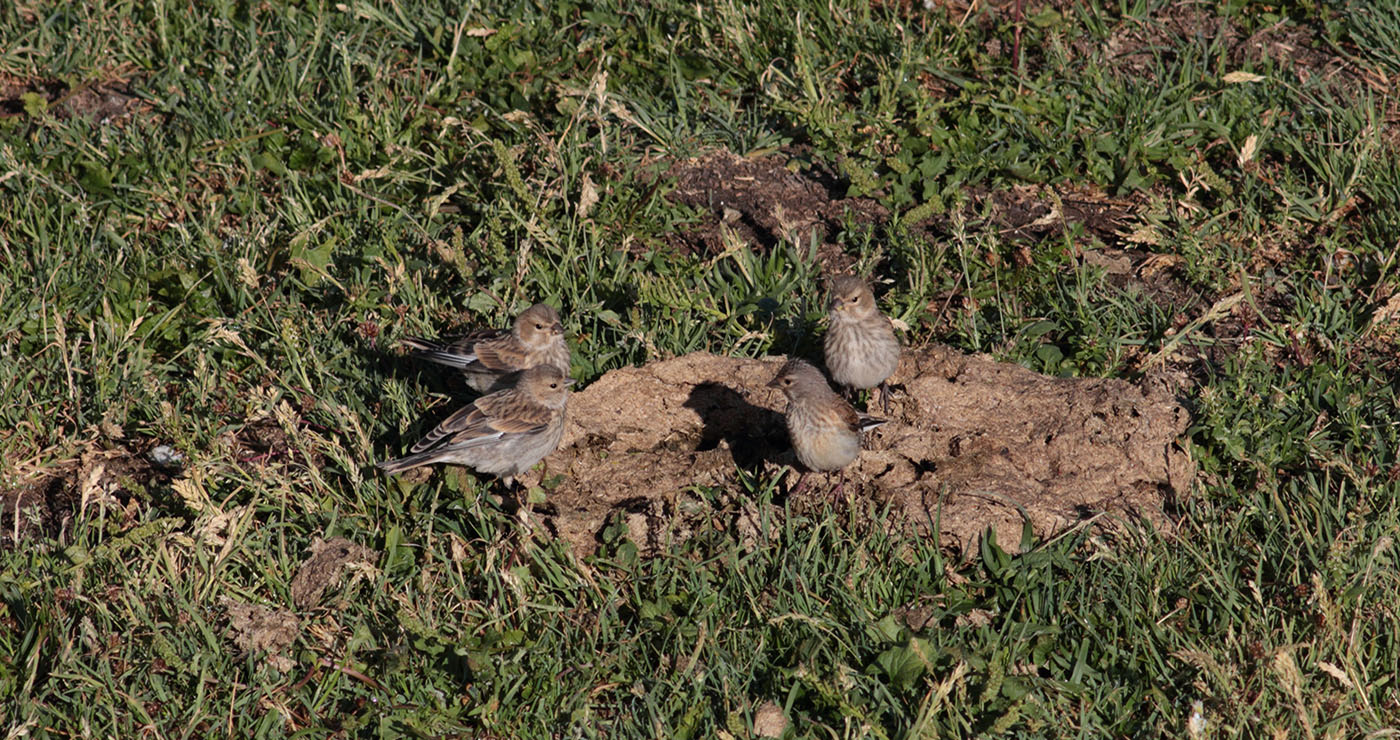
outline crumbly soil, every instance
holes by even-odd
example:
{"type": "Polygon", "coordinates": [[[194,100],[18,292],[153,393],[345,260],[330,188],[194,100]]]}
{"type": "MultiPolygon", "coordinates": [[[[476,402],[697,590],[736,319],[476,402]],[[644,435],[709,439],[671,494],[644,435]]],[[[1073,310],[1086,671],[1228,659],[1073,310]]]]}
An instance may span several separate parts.
{"type": "MultiPolygon", "coordinates": [[[[854,255],[846,253],[835,238],[851,223],[879,227],[889,221],[889,211],[874,198],[844,198],[845,186],[838,176],[815,165],[805,169],[795,165],[806,158],[803,152],[794,150],[748,159],[722,149],[673,163],[664,176],[676,183],[667,196],[672,202],[700,209],[708,215],[704,221],[675,235],[671,245],[678,253],[714,255],[725,251],[726,239],[762,250],[794,241],[805,246],[814,235],[818,244],[817,259],[828,274],[846,273],[855,262],[854,255]]],[[[1113,198],[1098,186],[1063,184],[1055,185],[1020,185],[997,190],[973,185],[957,214],[947,213],[908,225],[936,243],[950,238],[956,218],[975,231],[996,231],[1014,252],[1010,258],[1020,264],[1031,264],[1036,245],[1052,242],[1057,250],[1067,237],[1087,260],[1100,250],[1117,254],[1140,246],[1140,217],[1150,197],[1145,193],[1113,198]]],[[[1185,292],[1174,263],[1152,266],[1150,271],[1160,278],[1146,288],[1153,294],[1169,278],[1174,284],[1169,293],[1185,292]]],[[[1138,266],[1151,255],[1139,250],[1138,266]]]]}
{"type": "Polygon", "coordinates": [[[83,508],[102,506],[112,508],[121,519],[134,522],[141,501],[149,499],[150,486],[169,483],[170,472],[152,464],[145,452],[122,447],[91,450],[8,487],[0,487],[0,548],[10,548],[32,538],[61,539],[75,515],[83,508]]]}
{"type": "MultiPolygon", "coordinates": [[[[124,438],[119,434],[104,441],[113,446],[100,450],[95,443],[72,458],[49,464],[41,469],[23,469],[11,478],[0,478],[0,550],[34,539],[64,540],[74,518],[82,510],[99,506],[111,509],[122,523],[137,522],[142,506],[149,506],[153,498],[165,495],[171,482],[182,473],[183,459],[169,463],[154,463],[154,450],[161,442],[147,438],[124,438]]],[[[274,418],[252,420],[226,433],[224,441],[238,466],[288,466],[323,467],[326,459],[316,450],[293,446],[274,418]]]]}
{"type": "Polygon", "coordinates": [[[378,559],[378,555],[374,550],[341,537],[323,541],[317,537],[310,547],[311,555],[299,568],[290,585],[292,600],[298,609],[304,610],[317,604],[327,588],[336,582],[347,568],[355,565],[372,566],[378,559]]]}
{"type": "MultiPolygon", "coordinates": [[[[907,352],[895,376],[887,413],[875,402],[871,410],[891,421],[868,435],[865,452],[843,474],[810,474],[800,493],[791,491],[797,475],[785,475],[779,493],[795,511],[830,504],[893,512],[889,525],[940,537],[943,546],[966,552],[990,526],[1003,546],[1015,546],[1027,521],[1038,537],[1048,537],[1096,516],[1098,525],[1126,519],[1145,521],[1170,532],[1173,503],[1188,494],[1197,471],[1181,440],[1189,422],[1188,412],[1159,384],[1138,385],[1119,379],[1056,379],[937,345],[907,352]]],[[[568,428],[561,448],[523,482],[533,484],[563,476],[532,515],[582,555],[597,549],[604,527],[621,518],[634,542],[651,553],[694,534],[700,526],[728,526],[745,543],[762,537],[758,521],[782,515],[780,507],[760,513],[751,501],[742,501],[720,513],[699,487],[722,486],[733,492],[736,470],[768,474],[796,464],[787,441],[779,392],[766,387],[782,360],[754,360],[697,353],[640,367],[614,370],[570,399],[568,428]]]]}
{"type": "Polygon", "coordinates": [[[860,223],[887,222],[888,211],[871,198],[843,198],[845,187],[836,175],[817,166],[805,169],[795,166],[797,151],[746,159],[722,148],[702,156],[675,162],[662,177],[675,181],[667,197],[670,201],[708,211],[712,217],[693,230],[678,234],[672,245],[680,254],[718,254],[725,250],[725,232],[740,243],[764,248],[795,242],[805,247],[814,236],[818,244],[818,259],[831,270],[843,270],[855,262],[833,240],[847,218],[860,223]]]}
{"type": "Polygon", "coordinates": [[[25,115],[25,95],[35,94],[44,101],[49,113],[60,120],[75,117],[86,118],[97,124],[113,123],[146,106],[132,92],[128,80],[120,77],[72,87],[62,81],[49,79],[36,79],[26,80],[0,74],[0,118],[25,115]]]}
{"type": "MultiPolygon", "coordinates": [[[[849,223],[880,225],[889,222],[889,211],[874,198],[844,198],[846,186],[839,176],[815,164],[805,169],[796,165],[806,157],[802,151],[790,150],[755,158],[744,158],[721,148],[702,156],[674,162],[664,175],[676,184],[668,195],[670,201],[707,211],[710,218],[693,230],[678,234],[673,245],[681,253],[717,254],[725,250],[724,233],[741,243],[764,249],[783,243],[807,244],[814,234],[819,244],[818,259],[830,273],[845,270],[855,261],[832,240],[849,223]]],[[[995,230],[1011,242],[1035,242],[1060,238],[1070,225],[1083,225],[1084,246],[1119,243],[1146,199],[1141,195],[1113,199],[1098,187],[1063,184],[1053,188],[1045,185],[1024,185],[995,190],[973,186],[959,215],[974,228],[995,230]]],[[[911,225],[935,239],[952,232],[950,214],[911,225]]]]}
{"type": "Polygon", "coordinates": [[[226,634],[236,646],[246,653],[264,654],[267,663],[278,670],[286,672],[295,666],[295,662],[284,654],[300,634],[302,625],[300,620],[289,610],[241,602],[224,595],[220,600],[227,613],[229,626],[226,634]]]}

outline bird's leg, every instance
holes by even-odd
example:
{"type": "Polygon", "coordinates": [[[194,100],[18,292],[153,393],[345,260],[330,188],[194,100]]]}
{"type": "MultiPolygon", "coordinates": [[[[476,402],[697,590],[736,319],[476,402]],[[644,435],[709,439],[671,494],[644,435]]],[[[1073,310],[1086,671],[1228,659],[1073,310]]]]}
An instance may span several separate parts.
{"type": "Polygon", "coordinates": [[[504,502],[513,498],[518,509],[522,501],[519,492],[519,488],[517,480],[512,476],[505,476],[501,479],[503,486],[502,501],[504,502]]]}
{"type": "MultiPolygon", "coordinates": [[[[515,506],[514,511],[505,508],[521,526],[528,537],[534,528],[530,518],[531,513],[528,494],[521,482],[513,476],[504,476],[500,479],[503,490],[501,502],[503,507],[515,506]]],[[[509,537],[503,549],[505,562],[514,567],[524,563],[523,549],[524,541],[518,534],[509,537]]]]}
{"type": "Polygon", "coordinates": [[[806,488],[808,482],[806,472],[798,472],[798,478],[796,482],[789,490],[788,496],[795,496],[806,488]]]}
{"type": "Polygon", "coordinates": [[[842,495],[846,481],[846,473],[844,467],[839,471],[837,483],[834,488],[832,488],[829,494],[829,498],[833,503],[842,495]]]}
{"type": "Polygon", "coordinates": [[[887,381],[882,381],[877,388],[879,394],[882,413],[886,416],[888,416],[889,410],[889,387],[887,381]]]}
{"type": "Polygon", "coordinates": [[[534,513],[533,508],[534,503],[531,499],[529,487],[523,482],[512,477],[506,479],[511,492],[515,500],[517,508],[515,512],[516,517],[528,535],[533,535],[536,529],[533,517],[534,513]]]}

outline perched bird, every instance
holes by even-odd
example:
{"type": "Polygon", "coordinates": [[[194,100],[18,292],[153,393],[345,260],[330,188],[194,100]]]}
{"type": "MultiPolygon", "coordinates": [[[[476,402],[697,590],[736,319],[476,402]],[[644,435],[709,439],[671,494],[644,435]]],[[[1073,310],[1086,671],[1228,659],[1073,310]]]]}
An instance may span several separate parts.
{"type": "Polygon", "coordinates": [[[790,439],[798,459],[808,470],[823,472],[841,469],[855,460],[861,448],[861,434],[886,422],[859,413],[845,400],[832,390],[825,377],[816,367],[800,359],[789,359],[767,386],[779,388],[787,398],[786,422],[790,439]]]}
{"type": "Polygon", "coordinates": [[[379,463],[378,467],[391,474],[434,463],[447,463],[470,466],[480,472],[502,477],[509,487],[515,477],[556,449],[563,435],[565,409],[572,380],[553,366],[537,366],[522,372],[515,386],[483,396],[451,415],[411,448],[409,456],[379,463]]]}
{"type": "Polygon", "coordinates": [[[880,313],[870,288],[862,279],[852,276],[839,276],[832,281],[829,307],[830,326],[824,340],[825,361],[833,380],[839,385],[855,390],[879,387],[882,401],[888,408],[885,381],[899,368],[900,346],[888,318],[880,313]]]}
{"type": "Polygon", "coordinates": [[[558,313],[551,306],[541,303],[532,306],[518,316],[510,330],[488,329],[478,330],[440,344],[417,337],[406,337],[401,341],[413,350],[416,356],[462,370],[469,386],[478,391],[488,393],[514,384],[518,372],[537,365],[552,366],[567,376],[570,368],[570,354],[564,340],[563,329],[558,313]]]}

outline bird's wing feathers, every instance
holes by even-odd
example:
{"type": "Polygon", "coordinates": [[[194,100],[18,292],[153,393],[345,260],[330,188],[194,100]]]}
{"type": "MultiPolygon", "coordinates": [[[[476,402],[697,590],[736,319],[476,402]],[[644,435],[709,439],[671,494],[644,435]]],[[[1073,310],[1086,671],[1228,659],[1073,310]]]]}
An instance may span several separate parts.
{"type": "Polygon", "coordinates": [[[415,355],[433,362],[459,368],[465,368],[478,360],[478,348],[493,343],[511,339],[509,331],[497,329],[479,329],[457,337],[438,342],[412,336],[402,338],[401,343],[413,350],[415,355]]]}
{"type": "Polygon", "coordinates": [[[550,423],[550,410],[527,400],[514,388],[481,397],[449,416],[410,449],[410,453],[418,453],[441,444],[459,447],[468,447],[499,439],[508,434],[525,434],[539,432],[550,423]]]}
{"type": "Polygon", "coordinates": [[[841,402],[841,417],[846,426],[852,431],[860,431],[860,417],[853,407],[847,403],[841,402]]]}
{"type": "Polygon", "coordinates": [[[400,343],[415,351],[433,351],[442,348],[439,344],[430,340],[421,337],[413,336],[405,336],[400,339],[400,343]]]}
{"type": "Polygon", "coordinates": [[[418,453],[431,448],[448,438],[448,443],[456,442],[459,436],[464,440],[476,435],[471,434],[472,431],[486,428],[485,418],[474,402],[460,409],[444,420],[412,447],[409,453],[418,453]]]}
{"type": "Polygon", "coordinates": [[[483,328],[470,331],[466,333],[452,338],[445,343],[445,348],[464,354],[472,354],[476,352],[477,345],[494,342],[510,336],[510,330],[483,328]]]}
{"type": "Polygon", "coordinates": [[[491,429],[505,433],[517,434],[522,433],[534,433],[542,430],[549,424],[552,414],[550,409],[526,399],[519,391],[510,390],[488,395],[477,400],[476,404],[489,419],[488,423],[491,429]]]}
{"type": "Polygon", "coordinates": [[[525,369],[526,354],[524,348],[519,346],[512,335],[506,335],[490,341],[478,343],[475,347],[476,360],[485,367],[493,371],[504,372],[525,369]]]}

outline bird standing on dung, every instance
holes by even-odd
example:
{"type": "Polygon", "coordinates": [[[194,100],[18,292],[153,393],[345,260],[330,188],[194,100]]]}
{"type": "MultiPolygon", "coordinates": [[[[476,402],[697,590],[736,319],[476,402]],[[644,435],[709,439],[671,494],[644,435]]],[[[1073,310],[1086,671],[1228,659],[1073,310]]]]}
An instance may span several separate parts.
{"type": "Polygon", "coordinates": [[[833,380],[850,391],[878,388],[883,409],[888,410],[888,388],[885,381],[898,369],[901,349],[889,319],[880,312],[871,289],[866,282],[856,276],[839,276],[832,280],[829,307],[830,325],[824,340],[825,362],[833,380]]]}

